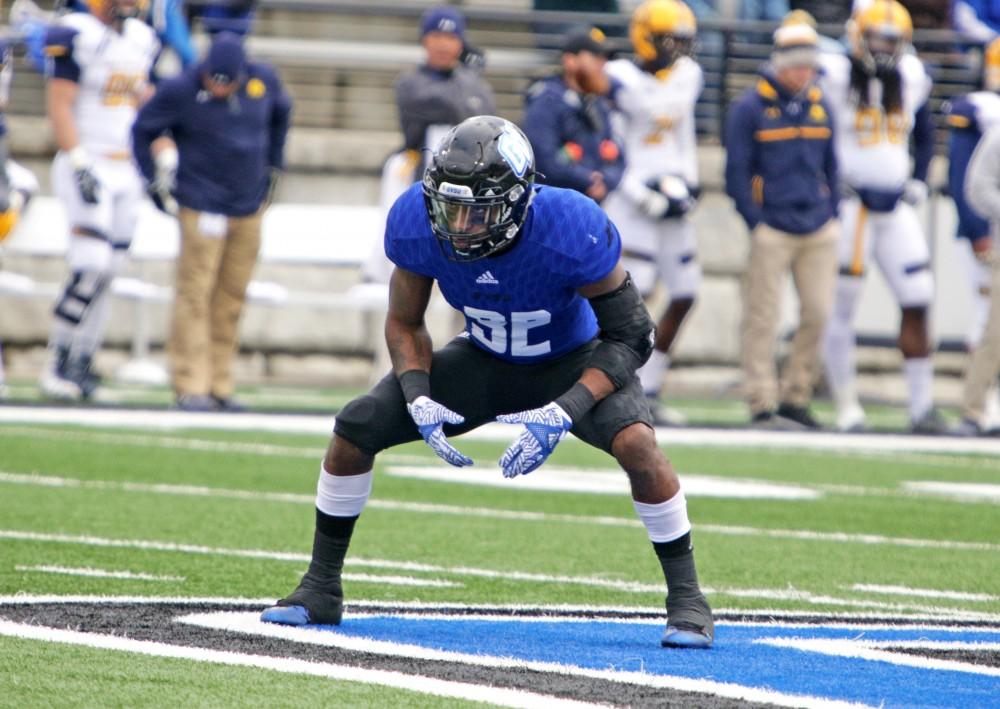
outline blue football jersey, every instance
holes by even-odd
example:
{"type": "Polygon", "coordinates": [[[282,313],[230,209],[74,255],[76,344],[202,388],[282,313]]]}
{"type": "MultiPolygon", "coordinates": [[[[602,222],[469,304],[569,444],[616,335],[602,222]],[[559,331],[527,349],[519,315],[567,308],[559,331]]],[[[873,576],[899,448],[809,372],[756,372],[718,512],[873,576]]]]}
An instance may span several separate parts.
{"type": "Polygon", "coordinates": [[[454,262],[446,256],[433,232],[423,199],[421,183],[416,183],[396,201],[388,217],[384,243],[387,256],[397,267],[434,278],[448,303],[465,315],[467,333],[475,344],[499,358],[516,363],[530,363],[557,357],[578,347],[597,336],[598,328],[593,310],[576,289],[607,277],[619,260],[621,244],[617,230],[597,204],[589,198],[573,190],[539,186],[516,244],[502,254],[469,262],[454,262]]]}

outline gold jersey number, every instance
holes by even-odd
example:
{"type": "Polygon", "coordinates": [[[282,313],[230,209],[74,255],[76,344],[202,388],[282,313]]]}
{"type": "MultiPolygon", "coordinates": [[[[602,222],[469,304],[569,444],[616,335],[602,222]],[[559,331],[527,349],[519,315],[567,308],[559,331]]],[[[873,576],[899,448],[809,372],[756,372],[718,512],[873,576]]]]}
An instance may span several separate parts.
{"type": "Polygon", "coordinates": [[[895,144],[903,144],[907,141],[910,125],[908,118],[902,112],[896,111],[887,114],[881,107],[865,107],[857,110],[855,116],[855,130],[858,136],[859,144],[864,147],[875,145],[884,142],[895,144]]]}
{"type": "Polygon", "coordinates": [[[139,92],[144,83],[144,77],[139,74],[129,74],[118,72],[111,72],[102,90],[102,96],[103,104],[107,106],[137,105],[139,92]]]}
{"type": "Polygon", "coordinates": [[[664,141],[669,133],[674,129],[675,125],[674,119],[668,116],[661,116],[654,118],[652,130],[644,136],[643,141],[645,145],[658,145],[664,141]]]}

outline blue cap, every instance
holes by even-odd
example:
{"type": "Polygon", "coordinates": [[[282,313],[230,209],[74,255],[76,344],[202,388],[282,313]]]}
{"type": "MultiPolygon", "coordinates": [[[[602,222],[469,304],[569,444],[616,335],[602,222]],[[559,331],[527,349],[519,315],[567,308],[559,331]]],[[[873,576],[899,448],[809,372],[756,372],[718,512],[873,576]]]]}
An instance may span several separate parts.
{"type": "Polygon", "coordinates": [[[203,65],[203,72],[214,81],[224,84],[230,83],[238,79],[244,72],[246,61],[242,37],[230,32],[221,32],[215,36],[203,65]]]}
{"type": "Polygon", "coordinates": [[[431,32],[443,32],[457,35],[460,39],[464,39],[466,21],[462,13],[452,6],[437,6],[429,9],[422,15],[420,25],[420,38],[431,32]]]}

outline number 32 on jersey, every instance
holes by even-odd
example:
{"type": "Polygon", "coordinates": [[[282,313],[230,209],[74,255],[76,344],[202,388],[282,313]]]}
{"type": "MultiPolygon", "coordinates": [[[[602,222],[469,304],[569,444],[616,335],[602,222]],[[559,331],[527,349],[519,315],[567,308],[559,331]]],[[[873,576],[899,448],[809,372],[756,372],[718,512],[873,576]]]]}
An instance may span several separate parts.
{"type": "Polygon", "coordinates": [[[531,329],[547,325],[551,322],[551,313],[545,310],[512,312],[509,319],[502,313],[465,306],[463,310],[469,321],[469,330],[472,337],[483,346],[496,354],[509,354],[515,357],[534,357],[544,355],[551,351],[551,343],[547,340],[529,345],[529,333],[531,329]]]}

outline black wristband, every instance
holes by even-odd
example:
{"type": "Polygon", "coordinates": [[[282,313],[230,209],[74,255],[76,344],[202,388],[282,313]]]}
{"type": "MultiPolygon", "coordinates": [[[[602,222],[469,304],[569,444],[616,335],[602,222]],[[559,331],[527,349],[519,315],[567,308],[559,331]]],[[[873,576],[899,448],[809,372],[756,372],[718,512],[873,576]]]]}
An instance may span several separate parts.
{"type": "Polygon", "coordinates": [[[397,377],[405,399],[408,404],[421,396],[430,396],[430,386],[429,373],[421,370],[406,370],[397,377]]]}
{"type": "Polygon", "coordinates": [[[559,397],[554,402],[562,408],[575,424],[584,415],[596,404],[596,399],[590,390],[580,382],[576,382],[569,390],[559,397]]]}

